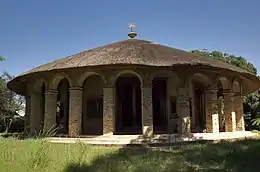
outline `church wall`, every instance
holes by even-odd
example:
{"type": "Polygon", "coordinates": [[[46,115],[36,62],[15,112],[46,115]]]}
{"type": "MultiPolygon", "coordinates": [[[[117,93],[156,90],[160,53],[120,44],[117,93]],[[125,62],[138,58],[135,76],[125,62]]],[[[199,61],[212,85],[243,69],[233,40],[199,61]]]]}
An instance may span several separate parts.
{"type": "Polygon", "coordinates": [[[167,84],[167,91],[168,95],[167,99],[168,117],[168,132],[171,133],[176,133],[177,131],[178,125],[178,121],[177,106],[177,100],[178,96],[177,89],[177,84],[178,84],[176,80],[172,77],[173,78],[169,78],[167,84]]]}
{"type": "MultiPolygon", "coordinates": [[[[107,81],[104,85],[104,81],[101,78],[89,76],[86,80],[86,84],[84,84],[84,90],[83,109],[82,114],[83,112],[83,124],[84,122],[83,129],[85,131],[90,131],[97,130],[104,127],[103,126],[106,122],[99,118],[94,119],[86,119],[87,113],[87,99],[96,98],[103,98],[103,88],[109,87],[109,89],[113,90],[113,82],[109,81],[109,76],[115,79],[117,74],[121,71],[131,69],[120,69],[120,68],[113,70],[109,69],[109,70],[104,69],[94,70],[92,72],[102,73],[107,81]]],[[[180,90],[185,93],[189,93],[189,97],[192,101],[191,106],[192,104],[192,109],[191,128],[194,124],[196,112],[196,106],[195,101],[197,100],[194,94],[194,89],[190,83],[189,87],[180,87],[178,79],[175,77],[169,77],[167,85],[167,95],[168,93],[167,101],[168,123],[168,133],[177,133],[176,129],[180,124],[181,116],[179,109],[181,109],[180,104],[176,103],[176,114],[172,113],[173,108],[172,107],[174,101],[179,99],[179,94],[180,90]]],[[[133,71],[138,73],[142,79],[142,82],[146,83],[145,88],[149,89],[152,87],[150,85],[152,73],[153,74],[161,71],[162,69],[145,68],[147,69],[133,69],[133,71]]],[[[78,72],[82,70],[71,71],[67,73],[71,80],[71,87],[81,87],[81,84],[77,85],[77,82],[83,72],[78,72]]],[[[110,122],[111,126],[108,130],[113,132],[113,126],[114,116],[113,108],[110,108],[109,113],[109,119],[113,122],[110,122]]],[[[114,102],[111,101],[112,104],[103,106],[109,106],[114,107],[114,102]]],[[[188,110],[185,110],[185,115],[190,115],[191,113],[188,113],[188,110]]],[[[178,74],[183,74],[180,72],[175,72],[178,74]]],[[[49,89],[53,89],[55,87],[49,87],[49,89]]],[[[29,107],[29,98],[27,101],[29,107]]],[[[50,80],[47,82],[49,83],[52,81],[50,80]]],[[[109,99],[110,98],[113,97],[109,95],[109,99]]],[[[169,73],[165,75],[169,76],[169,73]]],[[[146,102],[146,99],[142,100],[146,102]]],[[[151,115],[152,113],[147,112],[151,115]]],[[[184,79],[180,77],[179,79],[184,79]]],[[[160,76],[164,76],[163,74],[160,76]]],[[[241,128],[240,126],[237,128],[241,128]]],[[[27,109],[28,112],[28,106],[27,109]]]]}

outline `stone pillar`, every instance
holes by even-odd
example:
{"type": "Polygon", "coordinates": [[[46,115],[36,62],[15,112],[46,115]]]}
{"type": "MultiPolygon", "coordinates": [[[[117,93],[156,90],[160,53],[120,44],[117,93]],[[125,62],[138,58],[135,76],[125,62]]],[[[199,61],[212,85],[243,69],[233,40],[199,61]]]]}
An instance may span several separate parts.
{"type": "Polygon", "coordinates": [[[75,88],[71,88],[69,89],[70,93],[69,100],[69,135],[70,137],[74,137],[78,136],[81,132],[82,114],[82,92],[83,94],[82,88],[77,87],[75,88]]]}
{"type": "Polygon", "coordinates": [[[153,134],[153,115],[152,98],[152,84],[143,84],[141,89],[142,95],[142,133],[144,137],[151,137],[153,134]]]}
{"type": "Polygon", "coordinates": [[[225,122],[225,131],[227,132],[231,132],[236,131],[236,116],[234,108],[234,93],[232,92],[223,92],[224,98],[224,106],[225,122]]]}
{"type": "Polygon", "coordinates": [[[37,92],[32,92],[31,94],[31,98],[30,115],[30,133],[35,134],[39,134],[41,127],[41,121],[42,123],[41,118],[41,94],[37,92]]]}
{"type": "Polygon", "coordinates": [[[45,93],[45,107],[44,124],[44,128],[43,130],[45,135],[53,135],[56,130],[56,122],[57,104],[57,96],[58,92],[54,90],[50,90],[45,93]]]}
{"type": "Polygon", "coordinates": [[[213,89],[211,90],[206,90],[205,93],[205,102],[206,120],[206,131],[209,133],[219,133],[219,122],[218,109],[218,105],[219,103],[217,97],[217,92],[218,90],[213,89]]]}
{"type": "Polygon", "coordinates": [[[235,106],[234,108],[236,116],[236,130],[239,131],[245,131],[244,117],[243,114],[243,96],[239,95],[236,95],[234,98],[234,106],[235,106]]]}
{"type": "Polygon", "coordinates": [[[178,133],[182,134],[183,135],[187,135],[191,133],[191,127],[190,110],[190,102],[189,104],[190,96],[189,92],[190,90],[190,86],[189,88],[190,83],[188,79],[187,78],[183,78],[182,82],[183,82],[180,86],[178,93],[178,98],[177,102],[178,106],[178,112],[179,120],[178,133]]]}
{"type": "Polygon", "coordinates": [[[178,133],[182,134],[183,135],[190,134],[191,130],[190,110],[189,101],[189,96],[185,94],[186,90],[185,88],[181,88],[179,89],[178,104],[178,113],[180,118],[179,121],[178,133]]]}
{"type": "Polygon", "coordinates": [[[115,107],[114,96],[114,88],[111,86],[107,87],[104,87],[103,90],[103,135],[113,135],[114,131],[115,119],[114,121],[115,116],[114,111],[115,113],[114,105],[115,107]]]}

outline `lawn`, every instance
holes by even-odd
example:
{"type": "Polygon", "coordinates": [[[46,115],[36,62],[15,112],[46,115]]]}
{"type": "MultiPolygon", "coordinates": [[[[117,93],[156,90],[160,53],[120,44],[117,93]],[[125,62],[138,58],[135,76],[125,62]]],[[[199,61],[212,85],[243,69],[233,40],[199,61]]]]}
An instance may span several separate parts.
{"type": "Polygon", "coordinates": [[[166,148],[127,148],[105,147],[99,147],[87,145],[82,143],[68,144],[55,144],[40,140],[27,140],[5,139],[0,139],[0,172],[27,172],[31,171],[54,172],[125,172],[172,172],[209,172],[207,171],[220,172],[228,171],[237,172],[257,172],[260,168],[260,140],[246,140],[237,142],[229,143],[185,145],[176,147],[166,148]]]}

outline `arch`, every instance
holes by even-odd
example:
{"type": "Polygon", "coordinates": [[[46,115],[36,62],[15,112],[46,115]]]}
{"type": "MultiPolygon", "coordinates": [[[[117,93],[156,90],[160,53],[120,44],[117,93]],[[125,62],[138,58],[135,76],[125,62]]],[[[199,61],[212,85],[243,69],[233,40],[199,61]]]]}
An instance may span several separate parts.
{"type": "Polygon", "coordinates": [[[85,72],[85,73],[81,75],[78,81],[78,86],[81,87],[83,86],[83,84],[86,80],[86,78],[87,80],[89,76],[90,77],[94,75],[95,77],[95,75],[100,77],[103,81],[105,83],[106,83],[106,79],[105,76],[99,73],[95,72],[85,72]]]}
{"type": "Polygon", "coordinates": [[[61,78],[58,79],[56,90],[57,88],[58,93],[57,98],[57,104],[56,106],[57,110],[56,117],[56,121],[57,129],[58,127],[57,133],[62,134],[66,134],[68,133],[69,117],[69,100],[70,96],[69,91],[70,84],[68,79],[65,77],[61,78]]]}
{"type": "Polygon", "coordinates": [[[223,76],[219,76],[218,79],[220,82],[223,90],[227,90],[231,89],[231,85],[232,81],[231,83],[230,81],[227,77],[223,76]]]}
{"type": "Polygon", "coordinates": [[[31,115],[35,116],[35,118],[37,121],[37,127],[34,129],[37,129],[33,132],[36,132],[40,134],[42,132],[44,123],[45,105],[45,92],[47,83],[45,78],[41,78],[34,82],[31,88],[30,92],[32,92],[36,93],[37,98],[33,100],[34,102],[34,106],[37,106],[37,113],[31,115]]]}
{"type": "Polygon", "coordinates": [[[60,73],[58,74],[51,78],[53,79],[50,80],[50,84],[49,88],[53,90],[57,90],[59,84],[61,80],[66,78],[68,82],[70,87],[72,86],[72,82],[71,78],[66,74],[64,73],[60,73]]]}
{"type": "Polygon", "coordinates": [[[214,85],[214,80],[209,77],[209,76],[202,73],[194,73],[191,77],[192,82],[194,82],[196,84],[201,86],[205,88],[210,87],[213,85],[214,85]]]}
{"type": "Polygon", "coordinates": [[[119,72],[118,72],[113,81],[113,85],[115,85],[119,77],[121,76],[130,75],[128,74],[136,76],[139,80],[142,86],[143,82],[143,80],[141,76],[138,72],[131,70],[123,70],[119,72]]]}
{"type": "Polygon", "coordinates": [[[39,78],[41,79],[37,80],[36,81],[33,85],[33,89],[32,87],[33,91],[37,92],[41,92],[42,86],[43,85],[44,85],[46,90],[47,88],[46,89],[47,85],[47,80],[44,78],[39,78]]]}
{"type": "Polygon", "coordinates": [[[206,105],[205,100],[205,95],[204,91],[209,88],[215,87],[216,81],[214,76],[214,78],[210,78],[210,76],[203,73],[201,73],[197,72],[190,76],[191,81],[190,96],[192,97],[191,101],[191,121],[193,126],[192,127],[192,132],[202,132],[206,125],[205,110],[206,105]]]}
{"type": "Polygon", "coordinates": [[[177,88],[178,88],[180,83],[180,79],[178,75],[175,73],[169,70],[162,70],[160,71],[154,72],[151,77],[152,84],[152,88],[153,120],[154,118],[153,123],[154,130],[153,130],[155,134],[167,133],[169,130],[172,134],[177,132],[178,124],[174,117],[172,117],[177,115],[177,98],[178,92],[177,88]]]}
{"type": "Polygon", "coordinates": [[[130,71],[123,71],[125,72],[121,72],[116,76],[115,85],[115,133],[118,134],[141,134],[142,132],[142,108],[141,87],[142,81],[140,75],[139,76],[136,72],[130,71]]]}
{"type": "Polygon", "coordinates": [[[222,133],[223,132],[225,131],[225,124],[224,109],[224,98],[222,94],[218,95],[218,108],[219,124],[219,129],[222,133]]]}
{"type": "Polygon", "coordinates": [[[84,75],[87,77],[84,77],[85,79],[82,84],[83,90],[83,97],[82,116],[82,134],[89,135],[102,135],[103,133],[103,97],[104,79],[99,75],[94,74],[90,75],[84,75]]]}
{"type": "Polygon", "coordinates": [[[150,79],[151,81],[155,78],[158,77],[166,77],[170,80],[174,80],[174,82],[177,86],[180,82],[180,78],[175,72],[168,70],[161,70],[163,71],[154,72],[151,77],[150,79]]]}

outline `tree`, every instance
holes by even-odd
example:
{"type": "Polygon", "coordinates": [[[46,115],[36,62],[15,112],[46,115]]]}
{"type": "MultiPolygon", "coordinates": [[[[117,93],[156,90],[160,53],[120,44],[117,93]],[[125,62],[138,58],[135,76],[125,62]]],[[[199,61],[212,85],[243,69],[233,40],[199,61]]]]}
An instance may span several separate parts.
{"type": "Polygon", "coordinates": [[[2,56],[0,56],[0,61],[2,61],[6,59],[2,56]]]}
{"type": "MultiPolygon", "coordinates": [[[[9,131],[10,128],[14,122],[19,120],[20,118],[17,112],[24,110],[24,100],[23,96],[18,95],[13,92],[7,88],[7,82],[14,78],[9,74],[10,73],[4,72],[0,77],[0,132],[4,132],[2,131],[9,132],[9,131]]],[[[2,61],[5,59],[1,57],[0,60],[2,61]]]]}
{"type": "Polygon", "coordinates": [[[250,72],[255,75],[257,74],[257,69],[253,64],[249,62],[244,58],[240,56],[237,56],[231,55],[227,53],[223,53],[219,51],[211,51],[211,52],[204,49],[202,50],[193,50],[190,52],[197,54],[214,59],[224,61],[222,62],[228,63],[246,70],[250,72]]]}

